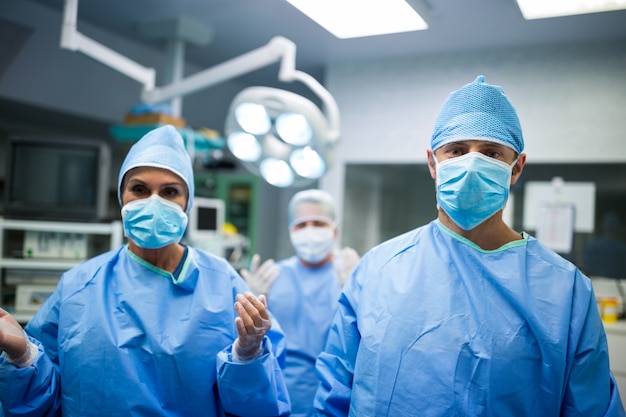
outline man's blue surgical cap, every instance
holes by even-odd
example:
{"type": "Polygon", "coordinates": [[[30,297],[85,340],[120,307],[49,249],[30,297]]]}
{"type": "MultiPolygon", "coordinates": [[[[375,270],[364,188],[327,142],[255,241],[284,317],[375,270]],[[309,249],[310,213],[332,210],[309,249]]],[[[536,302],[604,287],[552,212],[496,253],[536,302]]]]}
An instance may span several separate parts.
{"type": "Polygon", "coordinates": [[[501,87],[484,83],[484,76],[480,75],[474,81],[451,93],[444,103],[436,121],[431,141],[431,147],[433,151],[447,143],[468,140],[480,140],[496,142],[511,148],[519,154],[524,150],[524,142],[518,117],[514,108],[503,91],[501,87]]]}
{"type": "Polygon", "coordinates": [[[184,145],[183,139],[177,130],[172,125],[167,125],[156,128],[145,135],[131,147],[120,169],[118,180],[118,200],[122,205],[121,194],[121,187],[125,174],[132,169],[138,167],[155,167],[169,170],[181,178],[186,183],[189,195],[186,210],[188,214],[193,204],[194,188],[194,180],[191,159],[184,145]]]}
{"type": "Polygon", "coordinates": [[[305,202],[313,203],[319,205],[330,222],[334,222],[336,218],[335,213],[335,205],[332,196],[328,193],[322,190],[316,189],[309,189],[307,190],[300,191],[291,198],[288,207],[288,214],[289,226],[291,227],[297,219],[296,216],[296,210],[299,204],[305,202]]]}

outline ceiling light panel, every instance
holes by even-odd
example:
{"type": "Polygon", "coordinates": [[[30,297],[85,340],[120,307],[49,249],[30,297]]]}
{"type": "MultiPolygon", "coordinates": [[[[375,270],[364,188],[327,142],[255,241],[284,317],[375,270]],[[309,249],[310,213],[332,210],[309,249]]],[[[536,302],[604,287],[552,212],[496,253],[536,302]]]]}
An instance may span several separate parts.
{"type": "Polygon", "coordinates": [[[626,9],[626,0],[527,0],[517,0],[518,5],[525,19],[529,20],[581,14],[585,14],[626,9]]]}
{"type": "Polygon", "coordinates": [[[286,0],[291,4],[338,38],[343,39],[414,31],[427,29],[428,25],[422,17],[404,0],[286,0]]]}

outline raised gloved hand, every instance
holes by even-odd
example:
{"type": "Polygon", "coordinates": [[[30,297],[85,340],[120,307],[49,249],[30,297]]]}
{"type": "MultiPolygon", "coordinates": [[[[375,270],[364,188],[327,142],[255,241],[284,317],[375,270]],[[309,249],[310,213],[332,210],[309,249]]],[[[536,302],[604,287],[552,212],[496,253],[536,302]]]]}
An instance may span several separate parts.
{"type": "Polygon", "coordinates": [[[244,294],[238,294],[236,297],[235,309],[239,315],[235,320],[238,336],[233,345],[233,356],[236,360],[244,362],[253,360],[260,356],[262,351],[262,342],[265,335],[271,327],[271,320],[267,308],[267,302],[264,295],[260,295],[258,298],[248,291],[244,294]]]}
{"type": "Polygon", "coordinates": [[[352,248],[348,247],[344,247],[338,251],[335,255],[334,264],[335,270],[338,276],[341,286],[343,286],[347,280],[356,265],[360,259],[360,257],[356,251],[352,248]]]}
{"type": "Polygon", "coordinates": [[[250,266],[250,270],[242,269],[240,272],[242,276],[251,290],[255,295],[266,294],[269,292],[271,286],[278,276],[280,269],[278,265],[276,265],[273,259],[269,259],[259,266],[260,260],[260,254],[255,254],[252,258],[250,266]]]}
{"type": "Polygon", "coordinates": [[[5,352],[8,360],[19,367],[23,367],[30,366],[36,358],[38,351],[35,345],[31,343],[23,329],[17,321],[7,312],[0,308],[0,353],[5,352]]]}

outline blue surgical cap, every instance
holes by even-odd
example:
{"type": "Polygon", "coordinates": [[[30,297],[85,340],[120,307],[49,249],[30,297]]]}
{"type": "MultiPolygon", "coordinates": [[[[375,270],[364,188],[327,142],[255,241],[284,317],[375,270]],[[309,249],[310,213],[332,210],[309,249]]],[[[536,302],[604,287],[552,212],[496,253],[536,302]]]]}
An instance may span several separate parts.
{"type": "Polygon", "coordinates": [[[480,75],[474,81],[451,93],[443,104],[436,122],[431,140],[431,147],[433,151],[447,143],[468,140],[479,140],[496,142],[511,148],[519,154],[524,150],[524,142],[518,117],[514,108],[503,91],[501,87],[484,83],[484,76],[480,75]]]}
{"type": "Polygon", "coordinates": [[[321,207],[324,215],[332,222],[334,222],[336,217],[335,214],[334,201],[331,195],[323,190],[315,189],[308,189],[296,193],[291,199],[288,206],[288,218],[290,227],[297,220],[296,213],[297,206],[301,203],[306,202],[317,204],[321,207]]]}
{"type": "Polygon", "coordinates": [[[192,206],[194,193],[194,180],[191,159],[184,145],[183,139],[177,130],[172,125],[166,125],[157,128],[149,132],[145,135],[131,147],[120,169],[118,180],[118,200],[122,205],[121,194],[121,190],[122,182],[126,173],[130,170],[137,167],[153,167],[166,169],[177,175],[184,181],[187,186],[189,196],[186,210],[188,214],[192,206]]]}

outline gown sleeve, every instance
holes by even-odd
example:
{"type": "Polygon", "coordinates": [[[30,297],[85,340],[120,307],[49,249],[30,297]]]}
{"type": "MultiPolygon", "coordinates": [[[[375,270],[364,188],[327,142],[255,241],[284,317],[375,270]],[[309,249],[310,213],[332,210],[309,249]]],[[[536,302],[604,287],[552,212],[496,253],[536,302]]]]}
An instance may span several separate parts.
{"type": "MultiPolygon", "coordinates": [[[[286,362],[286,341],[284,333],[279,323],[270,311],[269,313],[272,325],[262,341],[262,354],[256,359],[249,362],[234,361],[232,351],[232,343],[218,353],[216,362],[217,378],[217,389],[221,406],[228,415],[234,415],[242,417],[287,416],[291,414],[291,405],[283,374],[286,362]]],[[[243,293],[250,290],[240,276],[236,274],[234,293],[243,293]]]]}
{"type": "MultiPolygon", "coordinates": [[[[29,336],[30,341],[38,346],[38,355],[34,363],[30,367],[19,368],[4,359],[4,355],[0,356],[0,401],[3,409],[11,415],[34,417],[41,417],[61,416],[61,389],[57,367],[51,358],[47,348],[42,343],[42,336],[41,317],[46,316],[46,321],[54,320],[59,293],[55,291],[26,327],[26,331],[29,336]]],[[[47,332],[49,337],[56,326],[51,325],[47,332]]],[[[53,346],[49,350],[54,351],[53,346]]]]}
{"type": "Polygon", "coordinates": [[[242,363],[233,361],[231,345],[219,352],[217,359],[217,384],[221,405],[227,413],[239,416],[288,416],[291,410],[289,397],[282,373],[284,366],[286,352],[283,332],[273,324],[263,341],[263,351],[260,357],[250,362],[242,363]]]}
{"type": "Polygon", "coordinates": [[[570,328],[570,341],[574,351],[571,355],[569,375],[565,383],[563,406],[561,416],[587,416],[598,415],[616,417],[626,417],[614,377],[610,371],[608,350],[608,346],[605,333],[596,304],[593,290],[589,281],[585,279],[581,272],[577,271],[576,283],[570,328]],[[607,410],[602,413],[603,408],[607,410]]]}
{"type": "Polygon", "coordinates": [[[333,320],[325,347],[316,361],[316,373],[320,381],[314,401],[314,405],[317,415],[324,416],[348,416],[349,411],[356,357],[361,338],[356,317],[356,307],[360,292],[360,280],[361,276],[359,272],[365,270],[366,259],[362,260],[354,271],[351,277],[347,282],[340,296],[338,309],[333,320]]]}

